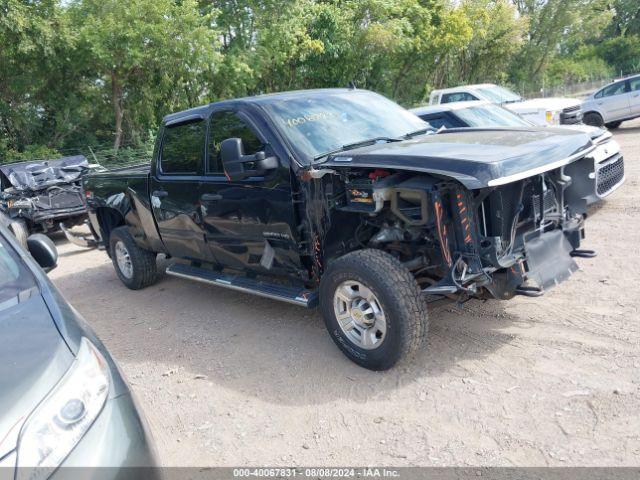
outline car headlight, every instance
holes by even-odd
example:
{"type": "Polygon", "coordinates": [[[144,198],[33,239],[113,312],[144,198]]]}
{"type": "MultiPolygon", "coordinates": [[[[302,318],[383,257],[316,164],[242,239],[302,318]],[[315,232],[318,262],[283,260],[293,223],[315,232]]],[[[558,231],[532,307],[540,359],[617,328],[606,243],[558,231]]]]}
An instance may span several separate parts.
{"type": "Polygon", "coordinates": [[[546,111],[545,118],[546,122],[550,124],[558,124],[559,122],[559,116],[558,112],[552,111],[546,111]]]}
{"type": "Polygon", "coordinates": [[[17,480],[33,480],[46,478],[59,466],[88,430],[103,408],[109,391],[109,374],[107,362],[94,345],[87,338],[82,338],[77,357],[68,371],[51,392],[31,414],[23,426],[18,443],[17,480]]]}

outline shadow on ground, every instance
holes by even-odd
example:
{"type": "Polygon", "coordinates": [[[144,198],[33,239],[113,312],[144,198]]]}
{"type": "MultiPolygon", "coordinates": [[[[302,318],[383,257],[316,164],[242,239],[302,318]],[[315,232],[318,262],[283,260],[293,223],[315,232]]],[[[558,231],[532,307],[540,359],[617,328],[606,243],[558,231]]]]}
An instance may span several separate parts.
{"type": "Polygon", "coordinates": [[[479,360],[510,344],[514,337],[502,332],[517,319],[499,309],[497,315],[478,302],[462,309],[452,306],[431,311],[428,347],[413,360],[387,372],[370,372],[355,365],[345,358],[333,343],[326,331],[319,312],[266,299],[171,277],[163,276],[156,285],[140,291],[129,291],[118,280],[109,262],[58,277],[54,282],[94,328],[119,362],[151,365],[159,363],[155,368],[173,368],[204,375],[217,386],[264,399],[275,404],[324,403],[343,397],[363,402],[382,395],[391,395],[399,386],[453,371],[463,378],[466,372],[459,365],[464,359],[479,360]]]}

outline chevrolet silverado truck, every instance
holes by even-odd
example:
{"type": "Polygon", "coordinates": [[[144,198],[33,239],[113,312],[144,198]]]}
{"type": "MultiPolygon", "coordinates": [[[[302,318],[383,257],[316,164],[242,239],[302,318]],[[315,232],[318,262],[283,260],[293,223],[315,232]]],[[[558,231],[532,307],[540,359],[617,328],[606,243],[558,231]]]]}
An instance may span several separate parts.
{"type": "Polygon", "coordinates": [[[472,299],[510,299],[517,295],[536,297],[569,277],[577,268],[574,257],[594,256],[594,252],[578,248],[584,235],[586,200],[593,186],[576,181],[594,169],[590,153],[595,147],[588,134],[577,131],[530,126],[435,133],[429,125],[402,107],[375,93],[353,89],[331,89],[281,93],[218,102],[166,116],[162,123],[150,165],[87,175],[84,184],[90,220],[111,258],[118,277],[130,289],[140,289],[157,281],[156,255],[162,254],[175,260],[167,266],[166,274],[309,307],[319,306],[330,335],[343,353],[357,364],[373,370],[387,369],[417,351],[427,338],[428,305],[445,301],[463,302],[472,299]]]}

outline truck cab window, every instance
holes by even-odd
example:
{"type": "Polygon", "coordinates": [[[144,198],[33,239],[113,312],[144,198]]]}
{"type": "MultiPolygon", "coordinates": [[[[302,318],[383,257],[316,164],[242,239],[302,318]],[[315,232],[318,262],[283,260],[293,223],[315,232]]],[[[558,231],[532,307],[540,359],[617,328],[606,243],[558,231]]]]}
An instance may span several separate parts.
{"type": "Polygon", "coordinates": [[[468,101],[479,100],[475,96],[469,93],[465,92],[456,92],[454,93],[443,94],[442,97],[441,103],[449,103],[461,101],[468,101]]]}
{"type": "Polygon", "coordinates": [[[195,174],[201,171],[201,166],[203,162],[204,143],[205,135],[205,123],[202,119],[198,121],[172,126],[165,129],[162,145],[160,170],[166,174],[195,174]]]}
{"type": "Polygon", "coordinates": [[[264,143],[260,139],[251,126],[235,113],[231,111],[223,111],[213,113],[210,118],[208,149],[209,154],[208,159],[207,173],[223,173],[224,171],[220,154],[220,146],[222,141],[229,138],[238,138],[242,139],[245,152],[248,155],[264,150],[264,143]]]}
{"type": "Polygon", "coordinates": [[[422,116],[421,118],[429,123],[433,128],[438,129],[444,126],[446,128],[452,128],[457,126],[444,114],[436,114],[429,116],[422,116]]]}

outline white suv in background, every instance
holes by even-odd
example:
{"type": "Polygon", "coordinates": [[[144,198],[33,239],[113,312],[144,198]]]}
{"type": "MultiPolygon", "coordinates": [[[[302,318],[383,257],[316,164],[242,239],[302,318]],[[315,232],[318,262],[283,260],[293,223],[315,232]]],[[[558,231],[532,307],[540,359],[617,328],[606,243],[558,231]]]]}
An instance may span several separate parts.
{"type": "Polygon", "coordinates": [[[586,124],[600,127],[604,125],[612,129],[619,127],[623,121],[629,120],[640,117],[640,75],[637,75],[615,81],[588,96],[583,102],[582,107],[584,114],[584,121],[586,124]]]}
{"type": "Polygon", "coordinates": [[[512,91],[494,84],[476,84],[431,91],[429,102],[430,105],[463,101],[482,100],[501,105],[537,125],[565,125],[578,124],[582,122],[582,114],[580,101],[569,98],[541,98],[526,100],[512,91]]]}

